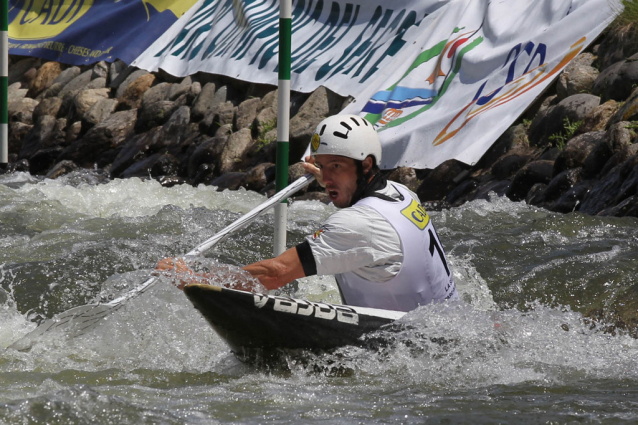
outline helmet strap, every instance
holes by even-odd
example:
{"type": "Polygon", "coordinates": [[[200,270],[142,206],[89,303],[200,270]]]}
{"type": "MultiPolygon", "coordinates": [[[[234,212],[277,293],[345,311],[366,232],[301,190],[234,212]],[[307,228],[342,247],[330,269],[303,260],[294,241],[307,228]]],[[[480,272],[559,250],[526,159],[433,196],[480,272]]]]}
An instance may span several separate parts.
{"type": "Polygon", "coordinates": [[[372,195],[376,191],[385,187],[388,180],[379,171],[377,167],[371,167],[369,171],[364,175],[362,161],[356,161],[357,173],[357,187],[353,195],[349,206],[353,205],[361,199],[372,195]]]}

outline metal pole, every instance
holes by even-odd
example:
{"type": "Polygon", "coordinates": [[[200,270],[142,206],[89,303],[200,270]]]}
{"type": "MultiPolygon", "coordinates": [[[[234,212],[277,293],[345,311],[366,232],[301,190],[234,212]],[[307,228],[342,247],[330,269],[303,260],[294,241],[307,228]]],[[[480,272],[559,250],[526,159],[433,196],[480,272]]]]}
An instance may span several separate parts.
{"type": "MultiPolygon", "coordinates": [[[[292,0],[280,0],[279,35],[279,53],[278,86],[277,150],[276,167],[276,192],[288,186],[289,140],[290,98],[291,39],[292,15],[292,0]]],[[[275,211],[274,245],[273,252],[276,257],[285,251],[286,247],[287,201],[285,200],[276,206],[275,211]]]]}
{"type": "Polygon", "coordinates": [[[0,100],[1,104],[0,113],[0,169],[5,170],[8,163],[8,55],[8,0],[0,0],[0,23],[2,32],[0,42],[0,100]]]}

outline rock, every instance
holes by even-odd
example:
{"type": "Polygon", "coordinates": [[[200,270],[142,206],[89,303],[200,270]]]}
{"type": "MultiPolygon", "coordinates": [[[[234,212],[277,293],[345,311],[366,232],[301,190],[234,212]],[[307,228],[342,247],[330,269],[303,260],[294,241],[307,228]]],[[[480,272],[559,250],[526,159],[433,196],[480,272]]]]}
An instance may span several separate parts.
{"type": "Polygon", "coordinates": [[[162,82],[148,89],[142,96],[142,108],[146,105],[160,101],[169,100],[175,100],[173,99],[169,99],[169,95],[171,91],[172,85],[166,82],[162,82]]]}
{"type": "Polygon", "coordinates": [[[162,154],[156,153],[132,165],[121,174],[121,178],[140,177],[149,177],[172,176],[176,175],[179,163],[179,161],[173,156],[169,154],[162,154]]]}
{"type": "Polygon", "coordinates": [[[122,145],[110,168],[110,176],[113,178],[121,178],[123,173],[135,165],[136,162],[145,161],[149,152],[157,152],[158,141],[161,137],[162,131],[160,127],[156,127],[151,130],[142,134],[138,134],[126,140],[122,145]]]}
{"type": "Polygon", "coordinates": [[[269,163],[262,163],[248,170],[244,178],[244,185],[247,190],[260,191],[269,183],[275,180],[276,167],[274,163],[267,162],[269,163]]]}
{"type": "Polygon", "coordinates": [[[612,99],[617,101],[621,101],[627,98],[631,93],[638,82],[638,55],[635,55],[626,60],[616,63],[603,71],[597,78],[592,86],[591,90],[593,94],[600,96],[603,102],[612,99]]]}
{"type": "Polygon", "coordinates": [[[91,79],[92,71],[90,70],[82,73],[64,85],[58,96],[62,98],[63,104],[67,102],[71,102],[75,95],[82,90],[85,90],[87,85],[90,83],[91,79]]]}
{"type": "Polygon", "coordinates": [[[242,129],[237,132],[230,135],[222,151],[219,161],[220,166],[219,167],[220,173],[223,174],[239,170],[244,165],[246,153],[253,143],[252,137],[249,129],[242,129]]]}
{"type": "Polygon", "coordinates": [[[109,117],[115,110],[118,103],[117,99],[104,98],[99,100],[89,108],[89,110],[81,117],[84,124],[87,129],[91,128],[109,117]]]}
{"type": "Polygon", "coordinates": [[[200,171],[200,167],[204,164],[209,164],[210,166],[206,173],[211,172],[216,168],[216,164],[227,141],[229,136],[221,134],[211,138],[206,139],[201,143],[199,144],[190,156],[188,160],[187,174],[190,179],[196,179],[196,177],[200,171]]]}
{"type": "Polygon", "coordinates": [[[216,187],[218,191],[222,191],[226,189],[235,190],[242,186],[243,181],[246,173],[242,172],[228,172],[217,178],[212,181],[211,185],[216,187]]]}
{"type": "MultiPolygon", "coordinates": [[[[115,80],[112,79],[111,87],[113,88],[117,87],[116,92],[116,98],[121,99],[124,94],[130,85],[139,78],[149,74],[149,72],[145,70],[139,69],[135,69],[131,67],[122,72],[115,80]]],[[[147,82],[151,77],[147,77],[141,81],[147,82]]],[[[149,85],[147,88],[151,86],[149,85]]],[[[141,98],[141,92],[140,95],[141,98]]]]}
{"type": "Polygon", "coordinates": [[[547,185],[543,183],[535,183],[531,188],[526,195],[525,202],[530,205],[538,206],[542,204],[545,200],[545,194],[547,187],[547,185]]]}
{"type": "Polygon", "coordinates": [[[22,122],[26,124],[33,124],[32,116],[35,109],[39,103],[38,101],[30,98],[26,97],[15,101],[8,105],[8,117],[9,121],[18,121],[22,122]]]}
{"type": "Polygon", "coordinates": [[[250,127],[253,123],[257,116],[258,112],[261,108],[261,99],[257,98],[252,98],[244,101],[238,106],[237,113],[235,117],[234,126],[237,130],[250,127]]]}
{"type": "Polygon", "coordinates": [[[220,89],[216,91],[216,87],[214,83],[205,84],[200,93],[194,101],[191,113],[193,120],[197,122],[212,114],[217,110],[219,105],[226,103],[227,90],[226,86],[221,87],[220,89]]]}
{"type": "Polygon", "coordinates": [[[70,116],[73,121],[82,120],[86,121],[86,115],[93,106],[100,101],[108,99],[110,91],[108,88],[103,88],[99,89],[90,89],[81,91],[73,98],[73,108],[70,112],[70,116]]]}
{"type": "Polygon", "coordinates": [[[23,74],[21,81],[22,85],[28,87],[32,84],[31,83],[35,78],[37,74],[37,69],[36,67],[32,67],[23,74]]]}
{"type": "Polygon", "coordinates": [[[583,173],[583,169],[579,167],[563,171],[556,175],[549,183],[546,188],[544,196],[544,201],[551,202],[555,201],[568,191],[576,184],[582,180],[583,173]]]}
{"type": "Polygon", "coordinates": [[[529,144],[525,127],[521,124],[509,127],[492,145],[483,155],[474,167],[477,169],[488,169],[500,158],[513,148],[518,147],[526,148],[529,144]]]}
{"type": "Polygon", "coordinates": [[[109,73],[109,65],[104,61],[100,61],[93,66],[91,78],[92,80],[98,78],[104,78],[106,83],[107,79],[108,81],[109,73]]]}
{"type": "Polygon", "coordinates": [[[474,199],[489,200],[492,193],[498,196],[505,196],[505,194],[510,185],[510,180],[498,180],[494,179],[494,180],[479,183],[479,187],[475,190],[474,199]]]}
{"type": "MultiPolygon", "coordinates": [[[[190,94],[192,91],[192,84],[193,84],[191,76],[187,76],[178,84],[174,84],[170,86],[170,90],[169,91],[167,100],[171,100],[174,101],[178,98],[184,94],[190,94]]],[[[200,90],[201,92],[201,85],[200,90]]]]}
{"type": "Polygon", "coordinates": [[[56,159],[62,151],[64,149],[60,146],[53,146],[46,148],[40,149],[32,155],[29,159],[29,172],[32,174],[41,174],[45,173],[56,163],[56,159]]]}
{"type": "Polygon", "coordinates": [[[638,31],[636,27],[632,25],[621,25],[617,26],[610,26],[610,30],[608,34],[602,38],[600,45],[598,46],[597,61],[599,69],[604,70],[613,64],[622,61],[638,52],[638,31]]]}
{"type": "MultiPolygon", "coordinates": [[[[122,91],[120,96],[120,91],[122,84],[117,90],[119,102],[115,110],[138,109],[141,105],[143,96],[147,90],[149,90],[155,80],[155,75],[148,73],[144,73],[137,78],[131,81],[126,85],[126,89],[122,91]]],[[[137,74],[133,73],[129,78],[131,78],[137,74]]]]}
{"type": "Polygon", "coordinates": [[[124,142],[133,135],[133,131],[137,117],[137,110],[133,109],[114,113],[105,120],[101,122],[87,132],[82,139],[77,140],[67,147],[61,155],[59,160],[68,159],[85,168],[92,168],[94,163],[98,162],[98,166],[102,166],[110,163],[115,157],[120,148],[120,144],[124,142]]]}
{"type": "Polygon", "coordinates": [[[452,206],[459,206],[466,202],[471,198],[471,194],[478,189],[479,185],[478,181],[474,179],[468,179],[463,181],[457,186],[449,192],[444,201],[452,206]]]}
{"type": "Polygon", "coordinates": [[[416,193],[422,202],[429,201],[437,201],[441,200],[446,196],[447,192],[458,184],[453,180],[466,170],[466,166],[455,160],[448,160],[439,165],[426,176],[421,184],[417,189],[416,193]]]}
{"type": "Polygon", "coordinates": [[[558,97],[561,100],[573,95],[585,92],[589,92],[594,82],[599,75],[599,71],[591,65],[596,58],[590,53],[581,53],[571,62],[559,76],[556,88],[558,97]]]}
{"type": "Polygon", "coordinates": [[[398,182],[404,185],[413,191],[416,191],[418,187],[418,181],[415,170],[409,167],[397,167],[388,177],[389,180],[398,182]]]}
{"type": "Polygon", "coordinates": [[[491,172],[497,179],[502,180],[508,179],[518,172],[523,166],[532,160],[533,156],[533,151],[528,148],[521,147],[513,149],[498,159],[491,168],[491,172]]]}
{"type": "Polygon", "coordinates": [[[605,129],[612,116],[618,111],[619,107],[618,103],[613,100],[609,100],[593,109],[590,113],[585,116],[582,123],[575,132],[575,135],[581,134],[593,131],[600,131],[605,129]]]}
{"type": "Polygon", "coordinates": [[[625,180],[633,170],[635,163],[638,163],[638,155],[634,155],[621,164],[616,166],[594,184],[583,200],[579,210],[584,213],[592,215],[596,215],[606,209],[614,206],[619,202],[616,202],[618,195],[625,180]]]}
{"type": "Polygon", "coordinates": [[[534,184],[539,183],[548,184],[552,178],[552,173],[554,165],[554,161],[539,161],[541,160],[528,163],[520,170],[515,175],[505,195],[513,201],[520,201],[526,198],[527,194],[534,184]]]}
{"type": "Polygon", "coordinates": [[[130,68],[121,60],[118,59],[109,65],[109,87],[113,88],[118,87],[120,83],[124,81],[125,78],[133,72],[134,68],[130,68]],[[130,72],[125,72],[130,69],[130,72]]]}
{"type": "Polygon", "coordinates": [[[196,171],[195,176],[192,182],[192,186],[196,186],[200,184],[211,185],[213,180],[215,179],[214,168],[214,164],[201,164],[196,171]]]}
{"type": "Polygon", "coordinates": [[[136,132],[139,133],[146,131],[154,127],[162,125],[169,119],[178,106],[175,102],[169,101],[160,101],[145,105],[145,108],[140,110],[137,124],[135,128],[136,132]]]}
{"type": "Polygon", "coordinates": [[[33,125],[27,124],[17,121],[13,121],[8,123],[8,139],[9,153],[19,153],[22,147],[23,142],[27,135],[33,127],[33,125]]]}
{"type": "MultiPolygon", "coordinates": [[[[72,66],[60,72],[60,73],[52,83],[51,85],[56,84],[60,84],[62,88],[81,74],[81,69],[76,66],[72,66]]],[[[89,81],[92,76],[89,78],[89,81]]]]}
{"type": "Polygon", "coordinates": [[[606,164],[614,154],[627,148],[631,145],[631,141],[635,135],[634,130],[629,129],[630,123],[622,122],[612,126],[607,132],[602,142],[596,145],[586,158],[583,164],[584,175],[588,178],[596,177],[603,169],[606,164]]]}
{"type": "Polygon", "coordinates": [[[27,95],[28,89],[22,89],[21,87],[21,83],[17,82],[8,87],[7,101],[8,103],[9,104],[17,100],[22,99],[27,95]]]}
{"type": "Polygon", "coordinates": [[[553,176],[556,176],[566,170],[583,166],[584,163],[587,157],[598,144],[602,142],[606,134],[605,132],[600,131],[596,132],[586,133],[573,138],[566,144],[565,148],[556,159],[554,163],[554,169],[553,176]]]}
{"type": "MultiPolygon", "coordinates": [[[[268,107],[261,110],[257,115],[255,119],[252,124],[253,136],[255,139],[259,139],[262,144],[268,143],[274,140],[269,138],[270,135],[268,134],[271,130],[276,129],[277,123],[277,113],[272,108],[268,107]]],[[[275,139],[276,137],[276,131],[275,133],[275,139]]]]}
{"type": "Polygon", "coordinates": [[[614,207],[606,209],[602,211],[597,215],[601,216],[612,216],[623,217],[627,216],[632,217],[638,217],[638,196],[633,196],[628,198],[614,207]]]}
{"type": "Polygon", "coordinates": [[[626,101],[620,106],[616,112],[609,120],[607,126],[623,121],[633,121],[638,119],[638,89],[635,89],[626,101]]]}
{"type": "Polygon", "coordinates": [[[56,179],[62,176],[70,173],[74,171],[78,170],[79,167],[72,161],[65,160],[59,162],[52,168],[48,171],[45,177],[49,179],[56,179]]]}
{"type": "Polygon", "coordinates": [[[19,83],[23,82],[23,78],[25,73],[39,64],[41,60],[37,58],[33,58],[29,57],[20,60],[13,64],[9,67],[8,78],[8,86],[18,82],[19,83]]]}
{"type": "Polygon", "coordinates": [[[208,111],[207,115],[204,118],[199,124],[199,128],[202,133],[209,135],[215,134],[220,127],[228,124],[233,125],[234,119],[237,109],[229,100],[227,102],[220,104],[208,111]]]}
{"type": "Polygon", "coordinates": [[[563,213],[569,213],[578,210],[581,203],[584,198],[591,189],[594,183],[592,180],[585,180],[574,184],[574,186],[565,192],[561,197],[548,207],[551,211],[563,213]]]}
{"type": "MultiPolygon", "coordinates": [[[[549,108],[546,116],[539,122],[533,123],[530,129],[530,144],[534,146],[545,146],[553,142],[551,139],[556,137],[561,136],[568,140],[570,131],[573,136],[577,126],[577,122],[583,120],[601,102],[599,97],[587,94],[577,94],[568,97],[560,102],[555,106],[549,108]],[[569,126],[576,126],[571,130],[569,126]]],[[[557,144],[555,139],[552,144],[557,144]]]]}
{"type": "Polygon", "coordinates": [[[37,122],[37,121],[41,116],[48,115],[53,117],[57,116],[62,104],[62,100],[57,97],[53,97],[44,99],[37,105],[33,111],[32,116],[33,121],[37,122]]]}
{"type": "Polygon", "coordinates": [[[163,125],[162,130],[163,137],[167,145],[176,145],[187,139],[190,135],[190,129],[189,125],[190,119],[190,108],[186,106],[179,106],[172,114],[166,123],[163,125]]]}
{"type": "Polygon", "coordinates": [[[278,108],[278,89],[276,89],[269,92],[265,95],[263,96],[262,101],[262,106],[264,109],[267,108],[272,108],[272,110],[276,112],[278,108]]]}
{"type": "Polygon", "coordinates": [[[40,117],[33,127],[25,137],[20,151],[18,157],[20,159],[30,159],[39,150],[56,146],[58,139],[61,135],[58,132],[57,120],[53,116],[45,115],[40,117]]]}
{"type": "Polygon", "coordinates": [[[71,125],[67,127],[65,141],[67,146],[69,145],[77,139],[82,129],[82,122],[78,121],[71,124],[71,125]]]}
{"type": "Polygon", "coordinates": [[[59,76],[62,70],[60,63],[56,62],[45,62],[38,70],[35,78],[31,82],[29,86],[28,97],[35,98],[46,89],[50,87],[55,79],[59,76]]]}
{"type": "Polygon", "coordinates": [[[328,90],[324,87],[320,85],[308,98],[302,105],[297,114],[294,115],[290,121],[290,158],[299,158],[303,155],[318,124],[325,118],[339,112],[343,99],[336,94],[328,90]]]}

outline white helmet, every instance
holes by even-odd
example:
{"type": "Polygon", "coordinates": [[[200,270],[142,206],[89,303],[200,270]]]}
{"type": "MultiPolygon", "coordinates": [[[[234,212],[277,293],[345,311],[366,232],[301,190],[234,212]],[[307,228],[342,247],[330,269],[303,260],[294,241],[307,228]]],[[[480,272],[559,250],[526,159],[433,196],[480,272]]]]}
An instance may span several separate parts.
{"type": "Polygon", "coordinates": [[[382,150],[377,132],[369,122],[363,118],[356,115],[345,114],[343,115],[337,115],[324,119],[318,126],[311,140],[311,156],[326,154],[343,156],[357,160],[362,161],[370,154],[374,157],[378,166],[380,163],[382,150]]]}

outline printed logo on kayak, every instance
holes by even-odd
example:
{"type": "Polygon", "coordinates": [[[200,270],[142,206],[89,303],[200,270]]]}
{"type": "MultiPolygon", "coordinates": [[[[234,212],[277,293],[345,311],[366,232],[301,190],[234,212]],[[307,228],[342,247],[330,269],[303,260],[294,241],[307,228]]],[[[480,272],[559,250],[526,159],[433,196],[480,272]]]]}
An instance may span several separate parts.
{"type": "Polygon", "coordinates": [[[424,230],[429,222],[429,216],[426,211],[424,207],[413,199],[409,206],[403,209],[401,213],[413,223],[421,230],[424,230]]]}
{"type": "Polygon", "coordinates": [[[343,323],[356,325],[360,322],[358,315],[354,309],[344,306],[336,306],[322,303],[318,303],[302,300],[297,300],[289,298],[258,294],[254,294],[254,305],[258,308],[262,308],[267,305],[269,298],[274,301],[273,311],[308,316],[313,316],[317,318],[327,320],[336,320],[343,323]]]}

